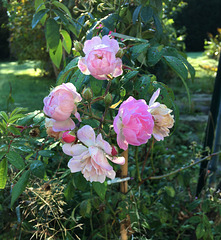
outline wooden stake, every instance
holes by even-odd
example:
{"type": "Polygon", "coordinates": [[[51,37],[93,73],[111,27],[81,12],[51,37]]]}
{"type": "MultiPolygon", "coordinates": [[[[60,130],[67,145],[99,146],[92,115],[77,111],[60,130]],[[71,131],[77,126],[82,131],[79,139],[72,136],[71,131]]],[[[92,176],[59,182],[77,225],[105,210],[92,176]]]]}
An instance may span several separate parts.
{"type": "MultiPolygon", "coordinates": [[[[127,216],[127,218],[122,221],[120,227],[121,240],[127,240],[128,238],[128,234],[127,230],[128,226],[128,220],[129,216],[127,216]]],[[[128,149],[122,153],[122,155],[125,159],[125,163],[122,167],[121,165],[121,178],[124,178],[128,176],[128,149]]],[[[128,182],[126,181],[120,183],[120,189],[123,194],[127,193],[128,189],[128,182]]]]}

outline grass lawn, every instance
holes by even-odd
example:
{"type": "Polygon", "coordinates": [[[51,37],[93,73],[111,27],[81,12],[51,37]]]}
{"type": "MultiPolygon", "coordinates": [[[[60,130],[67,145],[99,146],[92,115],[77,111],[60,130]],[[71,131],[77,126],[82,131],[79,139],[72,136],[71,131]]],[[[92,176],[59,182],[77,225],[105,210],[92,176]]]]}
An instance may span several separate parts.
{"type": "Polygon", "coordinates": [[[16,107],[23,107],[28,108],[28,111],[33,111],[37,109],[42,109],[43,105],[43,98],[48,95],[50,86],[54,86],[56,80],[43,77],[39,68],[35,69],[36,63],[32,61],[28,61],[23,64],[19,64],[16,62],[0,62],[0,92],[1,96],[0,101],[0,110],[7,110],[7,99],[9,98],[10,90],[10,85],[12,92],[12,97],[15,103],[10,105],[10,110],[16,107]]]}

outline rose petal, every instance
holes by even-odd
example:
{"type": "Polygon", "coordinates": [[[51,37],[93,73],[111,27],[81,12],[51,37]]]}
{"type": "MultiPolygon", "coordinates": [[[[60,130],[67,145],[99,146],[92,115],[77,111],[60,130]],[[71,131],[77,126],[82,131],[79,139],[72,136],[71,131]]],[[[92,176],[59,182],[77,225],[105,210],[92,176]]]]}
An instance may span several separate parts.
{"type": "Polygon", "coordinates": [[[63,152],[68,155],[71,156],[78,156],[82,154],[83,153],[88,150],[87,147],[86,147],[81,144],[77,144],[65,143],[62,147],[63,152]]]}
{"type": "Polygon", "coordinates": [[[153,104],[159,96],[160,92],[160,88],[157,89],[157,90],[152,96],[149,102],[149,106],[152,106],[153,104]]]}
{"type": "Polygon", "coordinates": [[[125,158],[123,157],[112,157],[114,158],[110,159],[113,163],[121,165],[124,165],[125,163],[125,158]]]}
{"type": "Polygon", "coordinates": [[[88,125],[83,126],[81,129],[80,128],[77,132],[78,139],[82,142],[87,146],[89,147],[95,145],[95,133],[92,127],[88,125]]]}
{"type": "Polygon", "coordinates": [[[62,131],[69,130],[73,130],[75,128],[75,124],[73,120],[70,118],[66,119],[68,120],[62,121],[55,121],[53,125],[53,131],[57,132],[62,131]]]}
{"type": "Polygon", "coordinates": [[[82,170],[82,166],[80,165],[82,165],[80,160],[76,160],[70,159],[68,163],[68,167],[69,167],[72,173],[78,172],[82,170]]]}
{"type": "Polygon", "coordinates": [[[108,171],[112,170],[113,169],[111,165],[108,162],[106,157],[105,156],[103,151],[97,147],[91,146],[89,148],[89,152],[91,156],[96,163],[97,164],[102,168],[103,168],[108,171]]]}
{"type": "Polygon", "coordinates": [[[96,36],[97,37],[94,37],[90,40],[85,41],[83,51],[86,55],[87,54],[94,48],[94,46],[101,44],[101,42],[102,42],[100,37],[96,36]]]}
{"type": "Polygon", "coordinates": [[[102,138],[101,132],[97,137],[96,141],[96,145],[97,145],[102,149],[108,154],[111,155],[111,153],[112,149],[110,144],[102,138]]]}

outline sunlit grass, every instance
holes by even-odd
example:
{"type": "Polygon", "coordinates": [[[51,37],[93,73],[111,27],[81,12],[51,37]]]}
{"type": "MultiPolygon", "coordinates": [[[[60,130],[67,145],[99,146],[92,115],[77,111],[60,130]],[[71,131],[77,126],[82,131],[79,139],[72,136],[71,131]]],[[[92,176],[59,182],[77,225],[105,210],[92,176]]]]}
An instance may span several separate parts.
{"type": "Polygon", "coordinates": [[[9,105],[11,110],[15,107],[23,107],[28,108],[28,111],[32,111],[38,109],[42,109],[43,105],[43,99],[49,92],[49,88],[55,85],[55,80],[44,77],[41,70],[35,62],[31,61],[27,61],[27,62],[23,64],[19,64],[16,62],[4,62],[0,63],[0,92],[1,96],[0,101],[0,110],[7,110],[7,102],[11,91],[12,98],[14,99],[14,103],[9,105]]]}

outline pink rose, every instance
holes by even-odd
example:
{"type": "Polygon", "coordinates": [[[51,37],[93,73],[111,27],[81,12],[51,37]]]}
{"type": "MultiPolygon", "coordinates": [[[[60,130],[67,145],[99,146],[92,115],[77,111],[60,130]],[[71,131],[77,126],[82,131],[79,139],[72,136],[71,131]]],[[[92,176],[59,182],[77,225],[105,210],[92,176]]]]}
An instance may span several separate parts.
{"type": "Polygon", "coordinates": [[[54,88],[48,96],[44,98],[44,109],[43,109],[46,115],[52,118],[57,121],[64,121],[70,118],[72,111],[79,120],[79,115],[77,112],[77,108],[75,104],[76,103],[81,101],[82,99],[79,93],[77,93],[75,86],[71,83],[65,83],[67,84],[62,83],[64,84],[58,86],[54,88]]]}
{"type": "Polygon", "coordinates": [[[107,75],[111,74],[114,77],[120,76],[123,73],[122,68],[122,61],[120,58],[116,58],[116,53],[118,52],[119,48],[118,42],[114,39],[111,39],[106,35],[101,38],[97,36],[95,37],[94,37],[90,40],[85,41],[84,47],[83,50],[85,54],[85,57],[81,58],[78,63],[78,66],[82,73],[88,75],[92,74],[91,75],[100,80],[105,80],[107,79],[107,75]]]}
{"type": "Polygon", "coordinates": [[[114,120],[114,129],[117,134],[117,142],[120,148],[124,150],[128,149],[128,144],[138,146],[147,142],[151,137],[153,131],[154,123],[152,116],[148,111],[148,106],[144,99],[137,100],[130,96],[127,100],[122,103],[120,107],[117,115],[114,120]]]}
{"type": "Polygon", "coordinates": [[[81,171],[84,176],[87,180],[91,182],[96,181],[103,183],[106,177],[114,179],[116,174],[112,166],[108,162],[107,158],[114,163],[124,165],[125,161],[124,157],[115,157],[111,156],[112,149],[109,143],[103,140],[101,133],[96,138],[93,128],[88,125],[86,125],[77,131],[77,135],[78,139],[84,144],[75,144],[65,143],[62,148],[64,153],[68,155],[72,156],[68,164],[68,166],[71,170],[72,173],[81,171]]]}
{"type": "Polygon", "coordinates": [[[70,131],[65,131],[62,135],[62,137],[63,141],[67,143],[71,143],[75,142],[76,138],[75,134],[74,136],[73,133],[70,131]]]}
{"type": "Polygon", "coordinates": [[[153,95],[150,100],[149,104],[149,108],[148,110],[152,115],[154,119],[154,124],[153,135],[154,137],[157,141],[164,140],[164,137],[169,136],[169,132],[170,132],[169,128],[172,128],[174,124],[174,122],[173,115],[169,114],[173,111],[172,110],[167,108],[167,106],[158,102],[155,102],[158,97],[160,93],[160,87],[153,95]]]}

